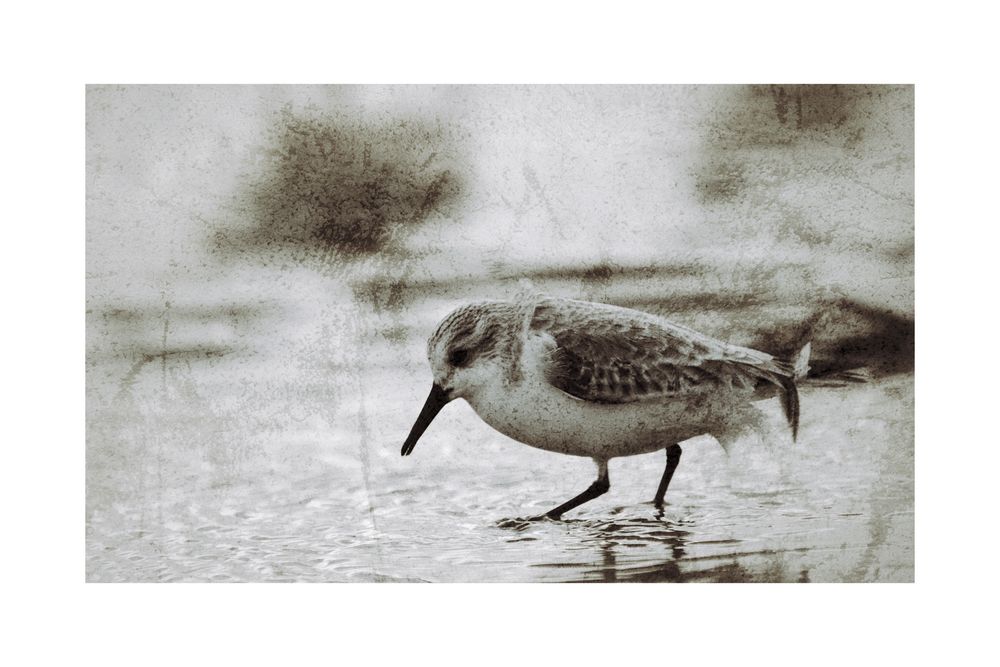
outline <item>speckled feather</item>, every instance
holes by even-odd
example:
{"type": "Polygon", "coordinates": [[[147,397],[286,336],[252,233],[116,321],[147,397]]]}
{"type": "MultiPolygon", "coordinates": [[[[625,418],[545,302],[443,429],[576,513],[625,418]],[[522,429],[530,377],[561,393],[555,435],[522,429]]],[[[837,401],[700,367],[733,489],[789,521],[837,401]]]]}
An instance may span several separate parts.
{"type": "Polygon", "coordinates": [[[763,381],[781,388],[783,406],[793,429],[797,431],[798,405],[793,366],[763,352],[729,344],[647,313],[608,305],[542,296],[535,301],[530,332],[552,337],[545,375],[550,384],[576,398],[594,403],[623,403],[674,398],[724,388],[752,390],[763,381]]]}

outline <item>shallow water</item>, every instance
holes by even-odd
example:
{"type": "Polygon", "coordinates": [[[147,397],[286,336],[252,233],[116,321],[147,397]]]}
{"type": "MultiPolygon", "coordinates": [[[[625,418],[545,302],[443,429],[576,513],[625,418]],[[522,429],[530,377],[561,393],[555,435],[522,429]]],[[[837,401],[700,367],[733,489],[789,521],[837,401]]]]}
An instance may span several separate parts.
{"type": "MultiPolygon", "coordinates": [[[[461,401],[443,410],[410,457],[399,457],[400,446],[430,383],[419,341],[406,336],[373,343],[363,322],[354,330],[369,354],[353,355],[323,328],[279,349],[139,358],[92,355],[88,389],[87,580],[92,581],[436,581],[454,582],[633,581],[913,581],[913,377],[905,374],[865,383],[807,383],[801,388],[802,416],[799,442],[792,444],[775,399],[759,403],[774,431],[768,437],[741,442],[727,454],[709,437],[688,441],[662,511],[649,504],[665,462],[663,452],[611,461],[611,492],[566,514],[562,521],[527,521],[585,489],[595,476],[591,461],[530,449],[491,430],[461,401]]],[[[241,334],[243,342],[302,324],[282,317],[281,322],[241,334]]]]}

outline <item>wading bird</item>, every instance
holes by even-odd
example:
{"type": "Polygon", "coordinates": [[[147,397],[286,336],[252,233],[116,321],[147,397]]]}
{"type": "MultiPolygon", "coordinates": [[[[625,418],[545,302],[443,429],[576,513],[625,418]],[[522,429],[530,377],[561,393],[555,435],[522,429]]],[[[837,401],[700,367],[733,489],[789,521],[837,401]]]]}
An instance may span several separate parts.
{"type": "Polygon", "coordinates": [[[586,490],[543,515],[552,519],[610,490],[608,460],[666,449],[666,465],[653,501],[659,508],[682,453],[679,442],[708,433],[725,446],[761,416],[751,402],[762,398],[761,389],[777,390],[794,439],[798,430],[799,408],[796,380],[806,375],[809,350],[807,343],[793,362],[780,360],[763,352],[726,343],[651,314],[609,305],[536,295],[515,301],[483,301],[460,306],[443,319],[428,341],[428,357],[433,374],[432,389],[400,452],[408,456],[437,413],[450,401],[463,397],[487,424],[515,440],[543,450],[593,458],[598,477],[586,490]]]}

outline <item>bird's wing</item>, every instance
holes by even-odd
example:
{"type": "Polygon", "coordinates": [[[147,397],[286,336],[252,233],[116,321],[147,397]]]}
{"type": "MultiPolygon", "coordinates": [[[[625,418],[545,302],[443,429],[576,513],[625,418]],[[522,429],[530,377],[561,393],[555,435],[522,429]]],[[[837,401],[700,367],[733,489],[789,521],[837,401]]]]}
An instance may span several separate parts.
{"type": "Polygon", "coordinates": [[[623,308],[544,296],[536,302],[529,329],[534,334],[551,336],[550,348],[543,364],[545,377],[551,385],[581,400],[602,403],[624,403],[690,394],[726,387],[753,389],[762,379],[779,385],[783,378],[793,372],[788,366],[765,353],[747,348],[731,345],[649,314],[623,308]]]}

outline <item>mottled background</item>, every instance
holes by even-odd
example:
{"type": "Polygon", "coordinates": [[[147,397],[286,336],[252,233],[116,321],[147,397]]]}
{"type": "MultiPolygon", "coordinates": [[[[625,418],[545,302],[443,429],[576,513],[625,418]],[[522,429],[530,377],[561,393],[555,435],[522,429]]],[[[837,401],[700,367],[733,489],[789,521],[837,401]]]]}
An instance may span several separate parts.
{"type": "MultiPolygon", "coordinates": [[[[911,86],[92,86],[87,89],[87,577],[89,581],[912,581],[913,575],[913,90],[911,86]],[[461,402],[447,408],[409,459],[397,452],[430,384],[423,343],[438,319],[464,299],[511,295],[525,277],[545,292],[648,309],[733,342],[784,355],[812,339],[814,377],[803,385],[800,442],[751,441],[727,455],[705,437],[687,447],[662,515],[648,505],[663,467],[661,454],[612,461],[612,492],[555,521],[509,530],[504,519],[536,514],[582,490],[592,480],[591,462],[526,448],[490,430],[461,402]]],[[[769,400],[760,407],[778,423],[781,410],[769,400]]]]}

